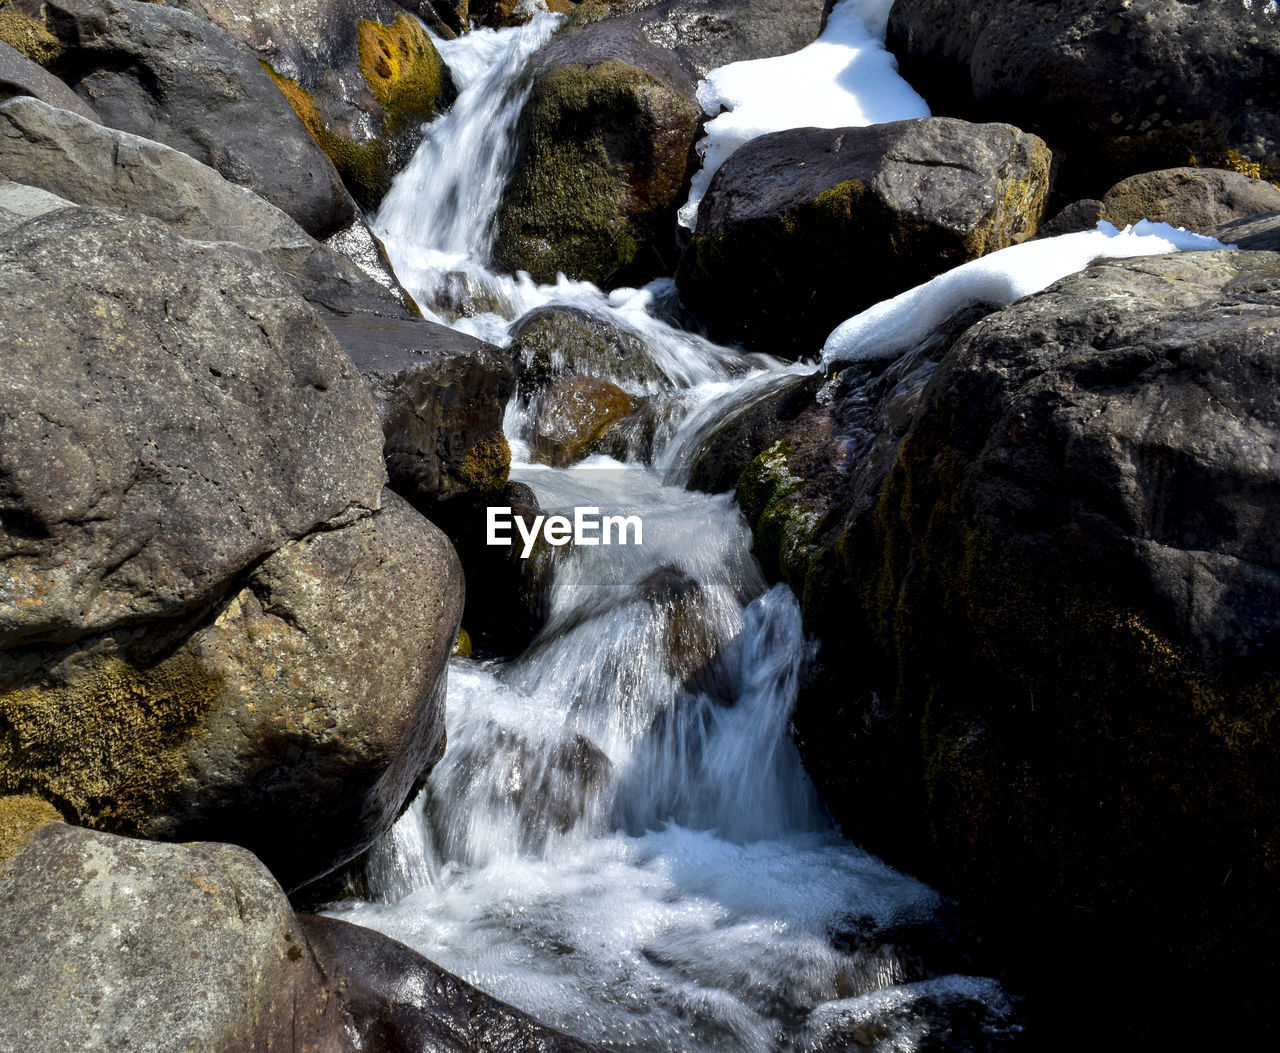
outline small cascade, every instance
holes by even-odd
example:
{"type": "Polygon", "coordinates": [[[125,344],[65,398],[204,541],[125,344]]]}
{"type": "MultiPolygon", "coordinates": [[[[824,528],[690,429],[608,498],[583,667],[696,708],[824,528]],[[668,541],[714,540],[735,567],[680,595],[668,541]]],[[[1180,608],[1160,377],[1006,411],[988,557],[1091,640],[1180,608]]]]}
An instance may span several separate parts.
{"type": "Polygon", "coordinates": [[[637,397],[664,401],[664,421],[643,456],[593,457],[568,470],[527,463],[528,406],[514,400],[506,419],[515,459],[512,478],[530,484],[548,515],[586,508],[641,520],[644,543],[542,547],[531,556],[550,581],[546,627],[523,655],[505,663],[454,659],[446,698],[448,747],[421,797],[374,853],[367,873],[372,899],[337,903],[333,913],[387,933],[501,998],[607,1049],[681,1053],[844,1049],[869,1034],[891,1050],[915,1050],[925,1015],[953,1001],[980,1007],[992,1050],[1013,1027],[1011,1006],[996,984],[931,965],[915,934],[935,932],[942,901],[934,891],[847,843],[825,818],[790,737],[789,720],[810,653],[797,601],[785,586],[768,587],[751,553],[751,533],[730,496],[689,492],[681,484],[693,455],[730,406],[764,396],[809,366],[789,366],[722,347],[668,324],[669,281],[611,293],[564,279],[551,287],[490,272],[485,264],[518,112],[529,86],[525,64],[556,23],[545,16],[518,30],[484,31],[439,46],[462,90],[453,111],[430,126],[426,141],[385,202],[377,222],[402,281],[441,320],[505,346],[514,318],[554,304],[585,309],[640,339],[655,369],[643,384],[616,376],[637,397]],[[459,310],[459,288],[473,299],[459,310]]]}

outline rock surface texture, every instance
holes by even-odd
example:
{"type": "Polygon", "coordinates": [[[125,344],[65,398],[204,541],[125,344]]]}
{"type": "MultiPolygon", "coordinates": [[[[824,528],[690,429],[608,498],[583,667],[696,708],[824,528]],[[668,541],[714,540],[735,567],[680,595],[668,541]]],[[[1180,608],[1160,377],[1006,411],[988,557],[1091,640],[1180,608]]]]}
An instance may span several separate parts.
{"type": "Polygon", "coordinates": [[[1274,181],[1280,173],[1280,81],[1274,73],[1280,60],[1280,14],[1272,4],[1250,0],[1185,3],[1155,0],[1108,3],[1085,0],[975,0],[960,7],[948,0],[895,0],[889,19],[888,45],[899,58],[902,74],[926,99],[935,113],[978,119],[1008,121],[1040,135],[1063,154],[1062,179],[1075,194],[1097,195],[1120,176],[1157,168],[1196,163],[1231,168],[1274,181]]]}
{"type": "Polygon", "coordinates": [[[129,0],[9,0],[0,19],[0,38],[67,81],[106,125],[166,144],[214,167],[232,182],[248,187],[289,215],[313,236],[320,237],[340,230],[355,218],[356,208],[332,164],[312,139],[249,49],[203,18],[160,5],[129,0]]]}
{"type": "Polygon", "coordinates": [[[695,233],[681,261],[676,280],[683,300],[718,338],[793,357],[816,354],[831,329],[857,311],[961,264],[1034,234],[1049,187],[1050,152],[1042,141],[1007,124],[974,125],[950,118],[924,118],[862,128],[790,130],[762,136],[736,151],[716,174],[700,207],[695,233]]]}
{"type": "Polygon", "coordinates": [[[353,365],[323,323],[262,255],[234,245],[186,242],[153,220],[95,208],[56,208],[0,233],[0,260],[9,293],[0,310],[4,346],[0,496],[7,577],[0,598],[0,792],[37,791],[77,822],[117,831],[169,837],[218,837],[252,845],[286,884],[295,885],[354,857],[387,827],[433,762],[440,744],[439,679],[456,631],[463,589],[455,555],[442,534],[384,489],[383,438],[373,403],[353,365]]]}
{"type": "Polygon", "coordinates": [[[594,0],[575,9],[565,30],[540,53],[531,95],[522,114],[515,168],[500,210],[494,262],[507,270],[527,270],[539,281],[554,281],[557,272],[607,285],[636,284],[675,268],[675,216],[696,163],[693,147],[703,115],[694,95],[698,78],[719,64],[795,51],[815,39],[821,29],[823,0],[679,0],[611,5],[594,0]]]}

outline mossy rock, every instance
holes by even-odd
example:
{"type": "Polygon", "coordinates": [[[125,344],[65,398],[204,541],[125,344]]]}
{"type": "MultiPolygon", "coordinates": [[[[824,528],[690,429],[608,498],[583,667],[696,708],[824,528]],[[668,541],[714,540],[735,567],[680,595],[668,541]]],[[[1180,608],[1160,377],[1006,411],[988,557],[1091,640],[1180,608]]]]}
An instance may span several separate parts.
{"type": "Polygon", "coordinates": [[[797,500],[797,493],[804,486],[804,479],[793,472],[790,463],[791,445],[781,439],[758,455],[739,476],[735,493],[738,504],[752,527],[755,554],[770,577],[789,582],[798,594],[803,594],[803,583],[813,551],[815,536],[820,519],[817,513],[797,500]]]}
{"type": "Polygon", "coordinates": [[[62,817],[54,807],[42,799],[29,796],[0,796],[0,866],[20,852],[32,833],[49,823],[61,821],[62,817]]]}
{"type": "Polygon", "coordinates": [[[66,45],[51,33],[45,21],[14,6],[10,0],[0,0],[0,40],[45,68],[56,69],[66,52],[66,45]]]}
{"type": "Polygon", "coordinates": [[[499,430],[476,442],[464,455],[459,471],[459,478],[463,485],[475,494],[488,494],[501,490],[508,481],[511,459],[510,446],[504,434],[499,430]]]}
{"type": "Polygon", "coordinates": [[[674,215],[689,172],[690,157],[700,118],[699,108],[683,93],[651,74],[616,58],[592,64],[552,64],[539,71],[521,119],[516,165],[499,213],[494,263],[507,271],[526,270],[541,283],[554,281],[558,273],[608,286],[637,283],[669,270],[674,261],[674,215]]]}
{"type": "Polygon", "coordinates": [[[533,434],[531,442],[534,460],[555,467],[564,467],[584,458],[605,435],[635,409],[634,399],[615,384],[597,378],[568,376],[554,382],[541,397],[533,412],[533,434]]]}

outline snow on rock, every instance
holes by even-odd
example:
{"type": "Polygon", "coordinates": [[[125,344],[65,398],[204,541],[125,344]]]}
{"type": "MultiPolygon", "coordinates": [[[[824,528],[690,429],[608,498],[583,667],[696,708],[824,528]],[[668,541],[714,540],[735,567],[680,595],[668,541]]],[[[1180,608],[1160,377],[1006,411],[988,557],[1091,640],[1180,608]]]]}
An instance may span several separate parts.
{"type": "Polygon", "coordinates": [[[823,347],[823,365],[894,358],[915,345],[960,310],[975,305],[1007,306],[1018,299],[1044,289],[1059,279],[1081,270],[1097,259],[1155,255],[1184,250],[1228,248],[1217,240],[1165,224],[1144,220],[1121,230],[1103,220],[1096,229],[1018,244],[959,266],[923,284],[877,304],[845,321],[832,332],[823,347]]]}
{"type": "Polygon", "coordinates": [[[856,127],[931,115],[926,102],[898,75],[896,60],[883,46],[891,0],[841,0],[830,13],[826,27],[818,40],[797,52],[777,57],[733,63],[711,71],[698,87],[698,100],[706,114],[717,115],[706,124],[706,137],[697,144],[704,164],[694,177],[687,203],[679,210],[679,223],[692,230],[696,222],[698,207],[716,171],[736,149],[762,134],[798,127],[856,127]]]}

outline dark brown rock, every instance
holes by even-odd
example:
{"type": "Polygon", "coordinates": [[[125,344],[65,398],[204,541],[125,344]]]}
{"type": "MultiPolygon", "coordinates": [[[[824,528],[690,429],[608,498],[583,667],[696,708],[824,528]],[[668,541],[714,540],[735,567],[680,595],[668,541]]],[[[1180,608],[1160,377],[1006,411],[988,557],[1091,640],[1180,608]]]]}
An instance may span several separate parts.
{"type": "Polygon", "coordinates": [[[1102,200],[1102,218],[1122,227],[1147,219],[1202,233],[1224,223],[1260,213],[1280,209],[1280,189],[1268,182],[1233,171],[1197,168],[1178,168],[1138,174],[1121,181],[1107,191],[1102,200]]]}

